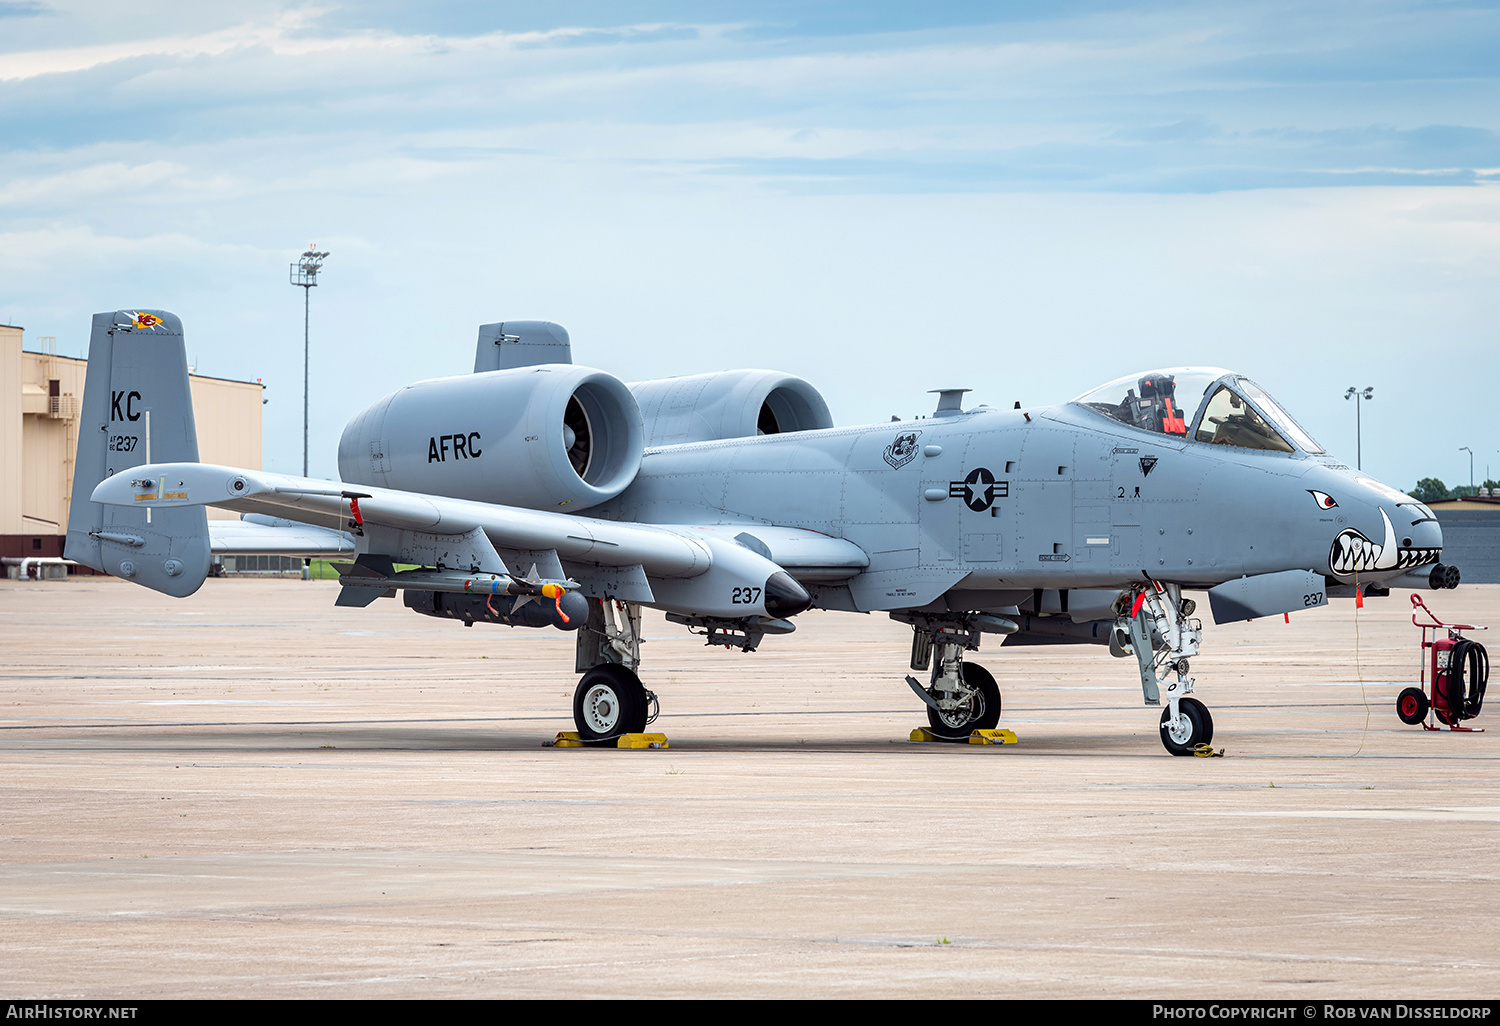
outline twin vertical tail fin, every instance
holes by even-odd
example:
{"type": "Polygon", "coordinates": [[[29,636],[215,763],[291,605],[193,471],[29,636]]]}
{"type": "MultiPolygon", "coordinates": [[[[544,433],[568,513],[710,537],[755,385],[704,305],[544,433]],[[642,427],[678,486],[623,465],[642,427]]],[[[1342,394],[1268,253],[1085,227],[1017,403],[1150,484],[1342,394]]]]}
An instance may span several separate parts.
{"type": "Polygon", "coordinates": [[[199,458],[182,325],[177,316],[161,310],[125,310],[96,314],[93,318],[65,554],[74,561],[179,598],[196,592],[207,576],[211,556],[205,507],[152,508],[151,499],[162,499],[173,483],[147,473],[132,483],[137,505],[128,507],[94,503],[89,496],[104,478],[130,472],[148,463],[197,462],[199,458]]]}

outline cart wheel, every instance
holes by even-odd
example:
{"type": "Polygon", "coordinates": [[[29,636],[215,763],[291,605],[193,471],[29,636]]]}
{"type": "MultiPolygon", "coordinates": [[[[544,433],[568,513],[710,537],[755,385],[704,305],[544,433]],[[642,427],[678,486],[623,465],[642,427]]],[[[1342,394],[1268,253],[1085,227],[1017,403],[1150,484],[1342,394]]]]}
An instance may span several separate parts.
{"type": "Polygon", "coordinates": [[[1420,725],[1426,717],[1429,709],[1429,702],[1427,696],[1419,687],[1408,687],[1399,694],[1396,704],[1398,716],[1405,723],[1409,725],[1420,725]]]}

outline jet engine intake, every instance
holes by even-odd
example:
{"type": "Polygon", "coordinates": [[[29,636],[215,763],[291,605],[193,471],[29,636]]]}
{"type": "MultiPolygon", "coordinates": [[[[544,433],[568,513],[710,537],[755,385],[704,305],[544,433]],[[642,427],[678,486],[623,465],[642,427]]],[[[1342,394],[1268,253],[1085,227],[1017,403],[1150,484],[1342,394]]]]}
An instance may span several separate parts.
{"type": "Polygon", "coordinates": [[[640,406],[645,427],[647,445],[657,446],[829,428],[834,425],[826,403],[814,386],[799,377],[769,370],[739,370],[630,383],[629,387],[640,406]]]}
{"type": "Polygon", "coordinates": [[[535,509],[575,511],[613,499],[630,484],[639,469],[644,443],[639,407],[626,385],[605,372],[565,363],[484,372],[420,382],[386,396],[349,421],[339,444],[339,469],[343,481],[535,509]]]}

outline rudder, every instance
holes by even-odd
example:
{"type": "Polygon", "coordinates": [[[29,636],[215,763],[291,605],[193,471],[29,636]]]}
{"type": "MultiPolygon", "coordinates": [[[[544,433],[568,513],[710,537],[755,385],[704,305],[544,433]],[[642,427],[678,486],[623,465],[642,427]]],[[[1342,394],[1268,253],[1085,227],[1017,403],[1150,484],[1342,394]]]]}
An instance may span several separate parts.
{"type": "Polygon", "coordinates": [[[164,482],[143,478],[137,490],[139,506],[125,507],[91,502],[92,490],[107,477],[150,463],[195,462],[199,459],[182,327],[177,316],[161,310],[122,310],[93,316],[65,555],[85,565],[179,598],[194,593],[205,580],[211,558],[205,507],[151,508],[149,495],[161,496],[164,482]]]}

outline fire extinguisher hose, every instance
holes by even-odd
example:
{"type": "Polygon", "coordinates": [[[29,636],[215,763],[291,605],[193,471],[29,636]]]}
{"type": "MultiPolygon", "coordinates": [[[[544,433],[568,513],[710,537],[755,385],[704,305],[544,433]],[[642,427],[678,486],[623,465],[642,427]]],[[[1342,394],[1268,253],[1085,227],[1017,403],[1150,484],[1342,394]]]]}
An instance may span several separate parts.
{"type": "Polygon", "coordinates": [[[1454,646],[1450,653],[1448,690],[1451,696],[1450,705],[1461,719],[1475,718],[1481,710],[1487,684],[1489,664],[1486,650],[1480,643],[1462,638],[1454,646]]]}

